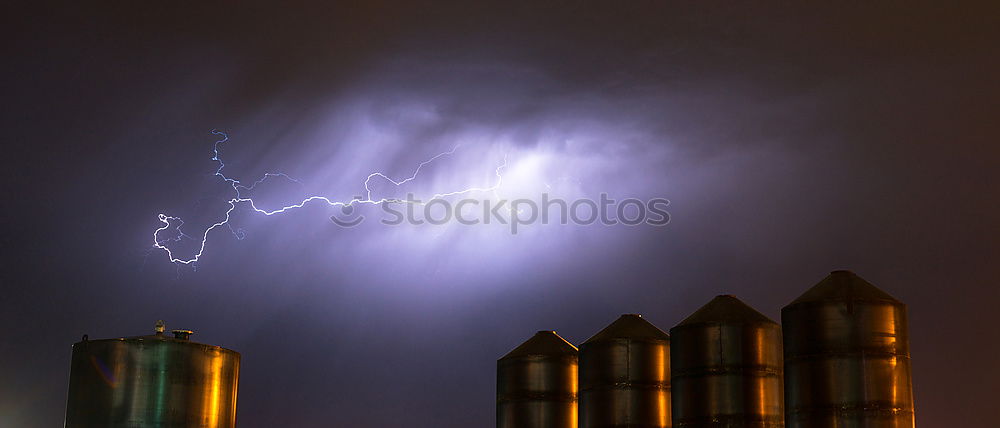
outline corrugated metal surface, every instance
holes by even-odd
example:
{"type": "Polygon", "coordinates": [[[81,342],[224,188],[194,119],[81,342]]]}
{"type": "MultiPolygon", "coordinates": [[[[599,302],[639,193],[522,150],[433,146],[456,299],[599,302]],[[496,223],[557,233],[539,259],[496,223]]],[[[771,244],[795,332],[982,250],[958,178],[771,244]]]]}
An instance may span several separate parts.
{"type": "Polygon", "coordinates": [[[527,341],[497,361],[497,428],[577,428],[578,396],[578,361],[576,348],[552,331],[540,331],[527,341]]]}
{"type": "Polygon", "coordinates": [[[580,427],[586,428],[641,427],[669,427],[671,423],[670,408],[670,344],[668,335],[643,319],[639,315],[629,314],[620,318],[580,346],[580,427]]]}
{"type": "Polygon", "coordinates": [[[782,310],[782,324],[784,332],[786,423],[790,428],[908,428],[914,426],[914,406],[912,393],[906,307],[896,299],[849,271],[835,271],[782,310]]]}
{"type": "Polygon", "coordinates": [[[186,333],[180,332],[177,338],[159,334],[147,336],[100,340],[84,340],[73,345],[72,365],[66,419],[66,428],[159,427],[169,428],[181,427],[230,428],[235,426],[237,392],[240,356],[237,352],[215,346],[195,343],[183,338],[186,333]]]}
{"type": "Polygon", "coordinates": [[[718,296],[671,330],[671,368],[673,427],[678,428],[707,427],[742,427],[779,428],[784,426],[783,401],[781,331],[778,324],[732,296],[718,296]]]}

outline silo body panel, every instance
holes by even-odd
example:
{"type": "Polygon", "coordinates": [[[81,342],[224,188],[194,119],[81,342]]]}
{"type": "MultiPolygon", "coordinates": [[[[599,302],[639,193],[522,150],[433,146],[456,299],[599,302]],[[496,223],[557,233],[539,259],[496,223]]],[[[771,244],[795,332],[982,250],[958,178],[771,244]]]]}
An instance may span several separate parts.
{"type": "Polygon", "coordinates": [[[609,428],[616,427],[659,428],[670,427],[670,344],[668,335],[636,315],[624,315],[582,345],[580,349],[580,427],[585,428],[609,428]]]}
{"type": "Polygon", "coordinates": [[[914,426],[914,414],[906,310],[905,305],[849,271],[836,271],[781,311],[785,338],[786,408],[788,426],[795,428],[910,428],[914,426]]]}
{"type": "Polygon", "coordinates": [[[237,389],[240,355],[235,352],[224,348],[156,335],[129,338],[81,341],[73,345],[72,364],[65,427],[70,428],[99,428],[185,427],[230,428],[235,426],[237,389]]]}
{"type": "Polygon", "coordinates": [[[542,331],[510,353],[497,361],[497,428],[577,428],[577,417],[578,365],[576,348],[551,331],[542,331]]]}
{"type": "Polygon", "coordinates": [[[731,296],[719,296],[680,324],[670,330],[671,341],[673,424],[674,428],[713,427],[730,427],[779,428],[784,426],[781,333],[779,325],[731,296]]]}

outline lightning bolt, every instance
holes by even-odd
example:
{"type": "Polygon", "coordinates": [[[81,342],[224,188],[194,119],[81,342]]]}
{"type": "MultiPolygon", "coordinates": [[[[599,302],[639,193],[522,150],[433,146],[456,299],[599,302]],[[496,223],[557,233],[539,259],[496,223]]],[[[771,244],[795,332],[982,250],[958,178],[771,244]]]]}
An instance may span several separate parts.
{"type": "Polygon", "coordinates": [[[200,234],[200,238],[192,236],[182,230],[184,222],[181,218],[160,213],[157,218],[163,225],[153,231],[153,249],[163,250],[172,263],[189,265],[198,262],[203,255],[207,244],[209,235],[213,230],[225,226],[239,239],[243,239],[245,235],[242,229],[233,229],[230,223],[231,215],[238,205],[247,205],[255,212],[268,216],[279,214],[302,207],[315,201],[323,202],[332,207],[342,207],[365,204],[370,205],[378,205],[385,203],[427,204],[432,200],[475,192],[496,192],[503,183],[502,170],[507,167],[507,158],[495,169],[496,181],[491,187],[472,187],[444,193],[435,193],[427,201],[405,200],[394,198],[372,198],[371,180],[380,178],[398,187],[416,179],[425,166],[441,158],[454,154],[458,145],[448,151],[440,153],[420,163],[409,177],[397,180],[381,172],[374,172],[368,175],[363,184],[366,193],[364,199],[357,197],[344,201],[318,195],[309,196],[297,203],[272,210],[260,209],[251,197],[244,196],[243,192],[252,190],[269,179],[281,178],[297,183],[301,182],[283,173],[267,173],[249,185],[244,185],[240,180],[226,176],[223,171],[226,166],[220,155],[220,146],[230,140],[228,133],[212,129],[211,133],[221,138],[214,143],[212,160],[219,165],[214,174],[233,189],[233,195],[227,202],[229,206],[221,220],[209,226],[200,234]],[[169,242],[178,242],[184,239],[200,240],[198,251],[190,258],[176,257],[169,246],[169,242]],[[162,239],[158,236],[172,226],[177,236],[162,239]]]}

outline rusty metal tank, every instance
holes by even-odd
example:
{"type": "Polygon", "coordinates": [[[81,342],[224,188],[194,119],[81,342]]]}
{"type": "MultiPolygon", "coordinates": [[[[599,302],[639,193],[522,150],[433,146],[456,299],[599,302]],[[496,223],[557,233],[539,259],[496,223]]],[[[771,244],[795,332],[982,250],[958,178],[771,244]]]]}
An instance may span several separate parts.
{"type": "Polygon", "coordinates": [[[780,428],[784,426],[782,383],[782,344],[780,325],[733,296],[723,295],[715,298],[670,330],[671,346],[670,350],[673,428],[744,428],[780,428]]]}
{"type": "Polygon", "coordinates": [[[791,428],[912,428],[914,424],[914,405],[912,391],[906,308],[904,304],[850,271],[834,272],[782,309],[782,323],[784,332],[786,423],[791,428]]]}
{"type": "Polygon", "coordinates": [[[668,335],[636,314],[625,314],[580,346],[580,428],[587,428],[659,428],[671,426],[670,403],[670,339],[668,335]]]}
{"type": "Polygon", "coordinates": [[[65,428],[140,428],[144,427],[173,428],[177,427],[230,428],[235,426],[240,353],[220,347],[192,342],[188,339],[193,332],[186,330],[174,330],[172,335],[164,334],[163,323],[158,323],[153,335],[97,340],[84,339],[73,345],[72,361],[65,428]]]}
{"type": "Polygon", "coordinates": [[[577,428],[578,358],[577,348],[552,331],[539,331],[532,337],[497,361],[497,428],[577,428]]]}

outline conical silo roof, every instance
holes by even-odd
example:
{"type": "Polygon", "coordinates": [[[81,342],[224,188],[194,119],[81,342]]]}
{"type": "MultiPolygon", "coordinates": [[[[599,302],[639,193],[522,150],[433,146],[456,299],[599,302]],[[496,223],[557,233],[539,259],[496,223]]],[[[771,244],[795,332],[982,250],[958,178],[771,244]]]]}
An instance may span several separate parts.
{"type": "Polygon", "coordinates": [[[669,335],[644,319],[638,314],[625,314],[586,341],[585,343],[589,343],[623,338],[636,339],[669,340],[669,335]]]}
{"type": "Polygon", "coordinates": [[[538,331],[535,335],[501,358],[504,359],[536,355],[550,356],[567,355],[576,355],[578,351],[576,347],[561,337],[554,331],[538,331]]]}
{"type": "Polygon", "coordinates": [[[832,300],[865,300],[888,301],[896,303],[901,303],[892,296],[850,271],[846,270],[837,270],[832,272],[826,277],[788,305],[793,305],[799,303],[832,300]]]}
{"type": "Polygon", "coordinates": [[[719,295],[714,298],[680,323],[674,328],[690,325],[709,323],[765,323],[778,324],[732,295],[719,295]]]}

